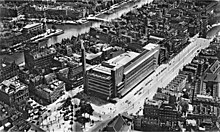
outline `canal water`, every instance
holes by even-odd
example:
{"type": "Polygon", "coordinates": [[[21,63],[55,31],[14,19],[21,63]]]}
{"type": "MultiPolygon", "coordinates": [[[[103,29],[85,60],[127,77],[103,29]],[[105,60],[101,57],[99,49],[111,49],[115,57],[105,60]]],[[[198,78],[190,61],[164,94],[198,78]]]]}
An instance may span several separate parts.
{"type": "MultiPolygon", "coordinates": [[[[62,39],[65,38],[70,38],[70,37],[79,35],[84,33],[89,32],[90,27],[96,27],[100,26],[101,22],[87,22],[87,23],[80,25],[56,25],[57,28],[65,30],[64,31],[64,33],[60,35],[51,37],[45,41],[41,42],[40,45],[47,45],[49,46],[56,43],[61,42],[62,39]]],[[[97,16],[97,17],[105,19],[110,20],[117,18],[119,18],[121,15],[126,13],[134,9],[135,6],[135,8],[140,7],[146,3],[153,1],[154,0],[140,0],[139,2],[133,3],[127,3],[121,6],[120,8],[114,9],[113,14],[109,15],[101,14],[97,16]]],[[[15,53],[11,55],[0,55],[0,60],[1,58],[5,58],[9,61],[14,61],[18,64],[24,62],[24,57],[23,53],[15,53]]],[[[216,34],[219,30],[220,32],[220,26],[216,27],[215,27],[209,31],[208,36],[212,36],[216,34]]],[[[48,25],[49,29],[52,25],[48,25]]]]}
{"type": "MultiPolygon", "coordinates": [[[[46,43],[49,45],[59,42],[64,38],[69,38],[73,35],[74,36],[88,32],[89,32],[90,27],[96,27],[100,26],[101,22],[88,22],[82,25],[57,25],[57,28],[63,29],[64,30],[64,34],[58,35],[60,36],[55,36],[47,40],[46,43]]],[[[134,9],[133,7],[137,5],[137,7],[141,7],[143,5],[148,2],[150,2],[153,0],[141,0],[141,1],[134,3],[127,3],[122,5],[121,8],[114,9],[113,14],[109,15],[101,14],[96,17],[105,19],[110,20],[117,18],[118,18],[123,14],[128,12],[133,9],[134,9]]],[[[51,25],[47,26],[50,27],[51,27],[51,25]]]]}
{"type": "MultiPolygon", "coordinates": [[[[91,22],[91,21],[81,25],[56,25],[57,28],[65,30],[64,31],[64,33],[60,35],[51,37],[45,41],[40,42],[40,46],[47,45],[49,46],[56,43],[61,42],[62,39],[67,38],[71,38],[72,36],[76,36],[84,33],[89,32],[90,27],[99,27],[101,23],[102,22],[91,22]]],[[[114,9],[112,14],[110,15],[101,14],[95,17],[103,18],[104,19],[111,20],[117,18],[118,18],[123,14],[128,12],[132,10],[135,5],[136,7],[134,8],[140,7],[146,3],[153,1],[154,0],[140,0],[139,2],[133,3],[129,3],[123,4],[120,8],[114,9]]],[[[18,64],[22,64],[20,63],[24,62],[24,57],[23,53],[15,53],[11,55],[0,55],[0,59],[2,58],[6,58],[7,60],[11,62],[14,61],[18,64]]],[[[48,26],[50,29],[52,25],[48,25],[48,26]]]]}

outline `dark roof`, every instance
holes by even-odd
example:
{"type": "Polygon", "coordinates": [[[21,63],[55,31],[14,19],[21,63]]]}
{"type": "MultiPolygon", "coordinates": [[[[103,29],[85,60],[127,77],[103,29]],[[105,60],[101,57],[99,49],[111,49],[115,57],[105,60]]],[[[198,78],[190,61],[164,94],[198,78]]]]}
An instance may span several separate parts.
{"type": "Polygon", "coordinates": [[[107,129],[108,130],[117,132],[121,131],[125,124],[126,123],[122,116],[122,115],[119,114],[114,120],[113,118],[113,121],[108,124],[107,129]]]}
{"type": "Polygon", "coordinates": [[[220,82],[219,77],[219,75],[210,73],[206,73],[204,77],[204,78],[205,81],[209,81],[220,82]]]}
{"type": "Polygon", "coordinates": [[[120,114],[114,123],[114,127],[113,125],[115,131],[120,131],[123,126],[125,122],[121,115],[120,114]]]}
{"type": "Polygon", "coordinates": [[[71,77],[76,75],[82,72],[83,71],[83,67],[81,66],[79,66],[75,68],[70,68],[69,71],[69,75],[71,75],[71,77]]]}
{"type": "Polygon", "coordinates": [[[132,121],[133,117],[132,116],[127,113],[129,112],[123,112],[122,115],[123,119],[127,119],[128,121],[132,121]]]}
{"type": "Polygon", "coordinates": [[[156,93],[153,97],[154,100],[167,100],[169,96],[163,93],[156,93]]]}
{"type": "Polygon", "coordinates": [[[32,126],[31,127],[30,129],[34,131],[41,132],[46,132],[44,130],[37,126],[32,123],[28,123],[32,126]]]}
{"type": "Polygon", "coordinates": [[[65,68],[64,68],[60,70],[59,69],[59,73],[64,75],[64,76],[68,75],[69,71],[69,68],[67,67],[65,68]]]}
{"type": "Polygon", "coordinates": [[[204,120],[203,118],[203,123],[212,124],[212,120],[209,118],[205,118],[204,120]]]}
{"type": "Polygon", "coordinates": [[[178,14],[180,11],[180,9],[171,9],[169,12],[169,14],[178,14]]]}

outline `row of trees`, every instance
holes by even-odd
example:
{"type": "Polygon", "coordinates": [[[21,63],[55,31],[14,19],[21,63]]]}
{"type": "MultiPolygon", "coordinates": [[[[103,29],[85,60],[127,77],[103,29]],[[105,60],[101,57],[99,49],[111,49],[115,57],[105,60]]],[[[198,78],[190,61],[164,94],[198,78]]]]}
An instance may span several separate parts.
{"type": "MultiPolygon", "coordinates": [[[[82,11],[73,11],[67,10],[67,14],[65,10],[46,10],[46,18],[48,19],[59,20],[63,21],[64,20],[76,20],[81,18],[82,17],[82,11]]],[[[85,8],[86,10],[85,16],[88,16],[90,14],[95,14],[95,12],[99,12],[104,9],[109,9],[112,5],[121,2],[119,1],[108,1],[103,3],[102,4],[100,0],[100,2],[96,3],[93,2],[87,3],[91,5],[81,4],[80,8],[79,6],[77,9],[85,8]]],[[[44,11],[36,11],[36,9],[32,7],[28,6],[29,7],[25,7],[23,14],[28,18],[34,18],[41,19],[45,17],[44,15],[44,11]]]]}
{"type": "MultiPolygon", "coordinates": [[[[79,19],[80,17],[80,15],[77,15],[77,14],[73,16],[65,15],[46,15],[46,17],[47,19],[58,20],[58,21],[71,20],[73,21],[79,19]]],[[[39,20],[41,20],[45,18],[45,16],[42,14],[25,14],[25,17],[28,18],[35,18],[39,20]]]]}
{"type": "Polygon", "coordinates": [[[90,103],[83,101],[85,100],[81,100],[80,103],[80,109],[76,111],[75,117],[77,118],[76,122],[77,121],[82,124],[83,124],[84,128],[85,127],[85,123],[90,121],[93,123],[95,122],[90,120],[92,119],[90,119],[90,115],[93,115],[94,110],[91,105],[92,104],[88,104],[90,103]],[[86,118],[85,116],[86,112],[89,116],[89,118],[86,118]],[[85,114],[84,115],[84,116],[81,115],[85,114]]]}
{"type": "Polygon", "coordinates": [[[37,35],[41,34],[45,32],[45,30],[41,29],[43,30],[38,30],[28,33],[24,33],[19,35],[15,35],[14,32],[10,37],[4,38],[1,37],[0,40],[0,44],[2,45],[9,46],[19,43],[23,42],[37,35]]]}
{"type": "Polygon", "coordinates": [[[0,18],[3,17],[16,17],[17,15],[17,11],[15,9],[11,9],[6,7],[7,8],[3,7],[0,7],[0,18]]]}
{"type": "Polygon", "coordinates": [[[77,53],[81,52],[81,44],[80,40],[83,39],[84,41],[84,46],[86,50],[87,53],[90,49],[90,47],[95,43],[93,43],[87,40],[90,40],[91,36],[88,36],[89,38],[85,38],[85,36],[89,35],[88,34],[84,34],[82,35],[81,35],[77,37],[73,36],[71,38],[67,38],[61,39],[63,40],[59,43],[57,43],[53,46],[55,46],[59,53],[66,55],[67,50],[66,47],[67,45],[71,47],[73,53],[77,53]]]}
{"type": "MultiPolygon", "coordinates": [[[[75,104],[76,105],[72,105],[71,98],[69,97],[64,103],[63,108],[70,106],[72,107],[72,109],[76,108],[74,109],[81,108],[79,109],[75,112],[76,121],[85,126],[86,121],[87,122],[91,122],[90,121],[93,123],[95,122],[90,119],[90,115],[93,115],[94,110],[91,105],[91,104],[83,100],[81,100],[79,106],[75,104]],[[85,115],[86,113],[89,114],[89,118],[86,118],[85,115]]],[[[73,121],[72,122],[73,124],[73,121]]]]}
{"type": "MultiPolygon", "coordinates": [[[[10,7],[16,7],[16,6],[22,10],[24,11],[20,12],[25,15],[28,18],[44,18],[43,11],[36,11],[36,9],[29,4],[26,4],[28,5],[22,7],[18,7],[21,4],[16,4],[16,2],[11,2],[13,3],[6,3],[5,7],[0,8],[0,17],[16,17],[18,14],[16,9],[15,8],[11,8],[7,7],[10,5],[10,7]]],[[[97,12],[99,12],[104,9],[108,9],[114,4],[124,1],[125,0],[111,0],[113,1],[101,2],[103,1],[98,1],[98,3],[91,1],[85,4],[83,2],[79,2],[82,4],[78,4],[76,5],[81,5],[76,9],[85,8],[86,8],[88,12],[87,13],[86,15],[92,14],[96,11],[97,12]],[[97,5],[99,6],[96,6],[97,5]]],[[[64,9],[62,15],[60,16],[59,17],[60,11],[58,11],[58,14],[53,16],[52,14],[54,14],[54,11],[53,11],[46,13],[48,19],[63,20],[75,20],[80,18],[79,16],[79,14],[83,12],[81,12],[77,15],[74,13],[69,13],[69,15],[63,15],[66,14],[64,9]]],[[[54,5],[57,5],[53,3],[51,3],[54,5]]],[[[45,4],[49,4],[47,3],[42,3],[45,4]]],[[[73,7],[74,9],[77,7],[73,7]]]]}
{"type": "Polygon", "coordinates": [[[67,50],[66,47],[67,45],[71,46],[72,52],[76,53],[79,52],[80,52],[80,46],[81,48],[79,41],[80,40],[75,37],[73,35],[71,38],[67,38],[61,39],[63,40],[59,43],[57,43],[54,45],[58,52],[65,55],[67,54],[67,50]]]}

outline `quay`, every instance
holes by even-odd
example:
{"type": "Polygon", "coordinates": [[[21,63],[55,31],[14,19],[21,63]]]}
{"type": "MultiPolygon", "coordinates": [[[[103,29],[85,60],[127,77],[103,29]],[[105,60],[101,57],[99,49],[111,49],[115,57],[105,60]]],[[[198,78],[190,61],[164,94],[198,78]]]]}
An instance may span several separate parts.
{"type": "Polygon", "coordinates": [[[28,40],[27,40],[24,42],[19,43],[11,46],[8,48],[13,49],[15,49],[21,46],[26,42],[32,41],[33,42],[38,42],[46,39],[53,36],[59,35],[64,33],[64,30],[60,29],[56,29],[55,31],[52,31],[52,29],[47,29],[47,31],[45,33],[41,34],[38,35],[33,37],[28,40]]]}

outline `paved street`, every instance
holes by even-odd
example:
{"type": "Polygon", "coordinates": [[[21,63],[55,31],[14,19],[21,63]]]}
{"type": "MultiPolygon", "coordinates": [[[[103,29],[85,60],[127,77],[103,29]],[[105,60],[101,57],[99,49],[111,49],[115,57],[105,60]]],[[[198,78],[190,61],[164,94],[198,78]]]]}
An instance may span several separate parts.
{"type": "Polygon", "coordinates": [[[144,87],[144,91],[143,93],[139,95],[140,94],[135,95],[135,96],[131,93],[117,103],[116,107],[117,111],[116,113],[120,113],[124,111],[126,111],[130,113],[136,113],[136,112],[139,108],[143,106],[143,101],[144,103],[145,98],[152,98],[155,93],[156,92],[158,87],[165,87],[178,73],[180,69],[182,69],[185,64],[189,63],[196,54],[198,54],[197,50],[202,48],[207,47],[210,41],[205,39],[199,39],[201,38],[197,39],[183,50],[181,53],[174,58],[172,59],[171,64],[162,65],[160,69],[167,67],[159,76],[156,76],[157,71],[145,80],[132,91],[134,91],[137,89],[141,89],[139,88],[144,87]],[[125,100],[129,100],[131,103],[130,105],[123,103],[125,100]],[[152,78],[152,81],[146,86],[145,87],[145,83],[151,80],[152,78]],[[135,107],[132,107],[132,104],[135,104],[135,107]]]}
{"type": "MultiPolygon", "coordinates": [[[[198,55],[202,49],[212,55],[218,52],[218,42],[220,34],[220,15],[216,2],[180,1],[176,2],[151,0],[103,0],[86,2],[69,0],[65,1],[51,0],[31,0],[31,2],[13,0],[9,2],[4,0],[0,4],[4,13],[0,13],[3,22],[1,23],[0,46],[0,94],[5,95],[0,98],[0,105],[3,122],[0,123],[0,129],[12,131],[83,132],[96,132],[113,129],[113,131],[125,131],[129,129],[146,130],[156,130],[149,128],[152,124],[156,128],[171,130],[177,129],[203,129],[207,131],[214,128],[220,129],[215,117],[220,115],[217,107],[220,94],[215,92],[218,88],[216,83],[218,62],[208,58],[198,55]],[[171,107],[166,105],[163,98],[158,99],[162,102],[156,111],[152,111],[150,116],[142,113],[147,110],[145,103],[146,99],[152,99],[158,89],[169,93],[169,87],[174,89],[169,94],[188,99],[191,94],[186,90],[196,83],[202,83],[204,90],[196,102],[193,98],[190,102],[183,99],[176,101],[168,97],[172,104],[178,104],[177,111],[171,107]],[[204,60],[204,65],[199,65],[200,73],[195,75],[198,79],[191,81],[191,71],[185,70],[185,66],[192,62],[193,58],[204,60]],[[156,118],[147,119],[155,114],[160,116],[156,118]],[[204,121],[208,118],[208,127],[204,121]],[[205,49],[209,46],[215,50],[205,49]],[[202,102],[199,98],[207,98],[202,102]],[[206,38],[199,38],[199,36],[206,36],[206,38]],[[141,120],[134,120],[134,118],[141,118],[141,120]],[[11,118],[15,120],[6,120],[11,118]]],[[[197,97],[198,92],[192,95],[197,97]]]]}
{"type": "MultiPolygon", "coordinates": [[[[197,36],[194,37],[196,38],[192,38],[191,41],[192,43],[190,44],[175,57],[171,60],[169,64],[164,64],[158,67],[156,71],[143,81],[137,86],[127,95],[123,98],[119,100],[117,104],[115,104],[116,110],[117,111],[107,114],[112,117],[113,117],[120,113],[125,112],[132,113],[134,114],[143,107],[144,101],[147,98],[152,98],[153,96],[156,92],[158,87],[164,87],[178,74],[179,70],[183,68],[183,66],[191,62],[192,59],[198,54],[197,50],[204,49],[202,48],[208,47],[208,46],[211,41],[206,39],[201,38],[197,38],[197,36]],[[134,95],[134,93],[140,89],[143,88],[143,93],[134,95]],[[124,102],[130,102],[129,104],[124,102]],[[163,71],[163,72],[160,71],[164,70],[163,71]]],[[[98,130],[101,126],[101,125],[96,125],[94,128],[89,131],[98,130]]],[[[105,121],[108,119],[104,120],[105,121]]]]}

